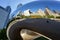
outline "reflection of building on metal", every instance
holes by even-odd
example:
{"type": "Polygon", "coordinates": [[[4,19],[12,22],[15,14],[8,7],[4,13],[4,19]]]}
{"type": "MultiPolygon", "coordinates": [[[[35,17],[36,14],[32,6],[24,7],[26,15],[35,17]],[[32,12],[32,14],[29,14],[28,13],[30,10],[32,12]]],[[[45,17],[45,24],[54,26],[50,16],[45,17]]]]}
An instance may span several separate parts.
{"type": "Polygon", "coordinates": [[[23,14],[25,16],[30,16],[30,9],[26,10],[25,10],[23,14]]]}
{"type": "Polygon", "coordinates": [[[53,15],[54,17],[59,16],[60,16],[58,12],[57,13],[53,11],[49,10],[51,9],[45,8],[45,11],[46,15],[51,15],[49,16],[53,15]]]}
{"type": "Polygon", "coordinates": [[[11,7],[9,6],[7,6],[6,9],[7,12],[11,13],[11,7]]]}
{"type": "Polygon", "coordinates": [[[33,40],[33,39],[38,37],[41,36],[32,31],[25,29],[24,28],[21,32],[21,37],[22,35],[23,40],[33,40]]]}
{"type": "Polygon", "coordinates": [[[60,16],[58,12],[54,11],[49,10],[51,9],[45,8],[44,12],[42,9],[39,9],[35,12],[31,12],[31,10],[29,9],[25,10],[22,12],[23,11],[18,11],[18,14],[26,16],[41,16],[42,17],[50,15],[48,16],[54,16],[55,18],[59,16],[60,16]],[[19,14],[19,12],[20,12],[20,13],[19,14]]]}
{"type": "Polygon", "coordinates": [[[60,22],[55,20],[50,20],[50,19],[43,19],[43,18],[40,18],[40,19],[33,19],[31,18],[31,19],[19,19],[19,20],[16,20],[12,22],[9,24],[9,27],[7,28],[7,37],[8,37],[8,39],[10,39],[10,40],[22,40],[22,38],[21,36],[20,33],[22,29],[28,29],[28,30],[31,30],[34,31],[44,35],[54,40],[60,40],[60,31],[59,30],[60,30],[60,22]],[[47,22],[49,22],[47,23],[47,22]],[[48,20],[48,21],[47,21],[48,20]],[[56,30],[57,29],[57,30],[56,30]]]}
{"type": "Polygon", "coordinates": [[[9,20],[9,12],[4,8],[0,6],[0,27],[1,29],[6,26],[9,20]]]}
{"type": "Polygon", "coordinates": [[[47,39],[51,40],[51,39],[43,35],[33,31],[25,29],[22,29],[21,31],[21,35],[23,39],[24,40],[33,40],[39,37],[43,37],[47,39]]]}
{"type": "Polygon", "coordinates": [[[22,3],[18,4],[17,8],[19,8],[23,5],[21,4],[22,3]]]}

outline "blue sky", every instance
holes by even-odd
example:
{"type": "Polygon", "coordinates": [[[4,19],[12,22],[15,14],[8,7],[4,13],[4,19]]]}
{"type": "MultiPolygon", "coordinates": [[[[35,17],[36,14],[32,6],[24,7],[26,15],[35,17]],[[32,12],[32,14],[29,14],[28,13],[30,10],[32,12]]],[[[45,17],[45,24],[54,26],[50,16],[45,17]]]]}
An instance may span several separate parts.
{"type": "Polygon", "coordinates": [[[39,9],[45,10],[46,6],[47,7],[52,10],[55,10],[60,11],[60,1],[33,1],[35,2],[31,2],[27,4],[26,4],[19,8],[15,11],[13,12],[12,17],[14,14],[15,16],[17,12],[21,10],[22,11],[29,9],[33,12],[34,10],[35,12],[39,9]]]}
{"type": "Polygon", "coordinates": [[[17,5],[21,3],[23,5],[33,1],[39,1],[37,0],[0,0],[0,6],[1,6],[5,8],[8,6],[11,6],[11,10],[12,9],[10,14],[10,18],[12,14],[17,8],[17,5]]]}
{"type": "MultiPolygon", "coordinates": [[[[12,12],[11,13],[17,9],[17,5],[21,3],[23,4],[23,5],[33,1],[53,1],[51,0],[0,0],[0,6],[1,6],[5,8],[7,6],[11,6],[12,10],[12,12]]],[[[52,0],[55,1],[60,1],[60,0],[52,0]]]]}
{"type": "MultiPolygon", "coordinates": [[[[51,0],[0,0],[0,6],[3,6],[4,8],[9,5],[11,6],[12,10],[12,12],[16,9],[17,5],[21,3],[24,5],[24,4],[34,1],[53,1],[51,0]]],[[[60,1],[60,0],[52,0],[55,1],[60,1]]]]}
{"type": "MultiPolygon", "coordinates": [[[[16,15],[16,12],[18,12],[20,9],[17,9],[17,6],[19,4],[22,3],[24,6],[21,9],[23,8],[23,10],[29,9],[30,8],[31,10],[35,10],[39,8],[43,8],[43,10],[46,5],[48,5],[50,7],[50,9],[55,9],[60,11],[60,0],[53,0],[53,1],[58,1],[58,3],[52,2],[52,3],[50,3],[50,5],[48,4],[49,2],[48,3],[46,2],[46,4],[44,2],[41,2],[39,3],[37,2],[37,4],[34,3],[28,4],[27,3],[32,2],[32,1],[48,1],[48,0],[0,0],[0,6],[1,6],[3,7],[6,8],[7,6],[11,6],[12,12],[11,13],[12,13],[13,11],[15,11],[15,13],[12,14],[10,14],[10,17],[12,17],[13,15],[16,15]],[[24,4],[26,4],[25,6],[24,4]],[[31,6],[31,5],[33,5],[31,6]],[[52,7],[52,6],[54,6],[52,7]],[[44,4],[43,3],[44,3],[44,4]],[[55,4],[54,3],[55,3],[55,4]],[[38,4],[38,5],[37,5],[38,4]],[[37,5],[37,6],[36,6],[37,5]],[[16,9],[17,9],[17,10],[16,9]],[[16,11],[15,11],[16,10],[16,11]]],[[[49,1],[52,1],[52,0],[49,0],[49,1]]]]}
{"type": "Polygon", "coordinates": [[[34,1],[36,0],[0,0],[0,6],[3,6],[4,8],[9,5],[11,6],[12,10],[12,12],[16,9],[18,4],[22,3],[23,5],[29,2],[34,1]]]}

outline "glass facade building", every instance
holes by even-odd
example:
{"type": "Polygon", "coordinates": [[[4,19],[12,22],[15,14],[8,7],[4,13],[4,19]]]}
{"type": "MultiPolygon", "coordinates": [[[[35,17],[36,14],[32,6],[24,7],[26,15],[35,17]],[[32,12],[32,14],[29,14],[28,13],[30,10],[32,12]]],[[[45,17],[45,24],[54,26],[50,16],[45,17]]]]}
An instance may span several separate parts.
{"type": "Polygon", "coordinates": [[[0,6],[0,29],[5,28],[9,20],[9,12],[6,11],[6,9],[0,6]]]}

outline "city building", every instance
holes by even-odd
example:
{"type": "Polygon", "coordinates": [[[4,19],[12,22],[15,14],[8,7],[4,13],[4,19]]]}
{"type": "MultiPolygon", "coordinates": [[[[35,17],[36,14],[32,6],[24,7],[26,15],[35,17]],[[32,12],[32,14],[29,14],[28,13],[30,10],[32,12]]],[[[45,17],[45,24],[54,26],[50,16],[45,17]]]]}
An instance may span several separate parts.
{"type": "Polygon", "coordinates": [[[6,9],[0,6],[0,29],[5,28],[9,20],[9,13],[10,12],[6,11],[6,9]]]}

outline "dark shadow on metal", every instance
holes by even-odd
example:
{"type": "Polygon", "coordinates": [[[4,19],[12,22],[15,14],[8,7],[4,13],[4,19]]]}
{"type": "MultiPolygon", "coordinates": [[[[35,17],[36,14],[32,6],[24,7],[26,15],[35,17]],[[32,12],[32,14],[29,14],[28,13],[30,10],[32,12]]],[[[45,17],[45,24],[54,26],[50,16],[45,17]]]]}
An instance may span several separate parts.
{"type": "Polygon", "coordinates": [[[7,30],[7,33],[8,39],[13,40],[23,40],[21,36],[20,37],[20,33],[21,29],[26,29],[34,31],[44,35],[54,40],[60,40],[60,22],[53,20],[48,19],[44,19],[40,18],[42,19],[31,19],[21,20],[23,21],[18,20],[17,22],[12,25],[9,26],[7,30]],[[10,28],[9,29],[9,27],[10,27],[10,28]]]}

